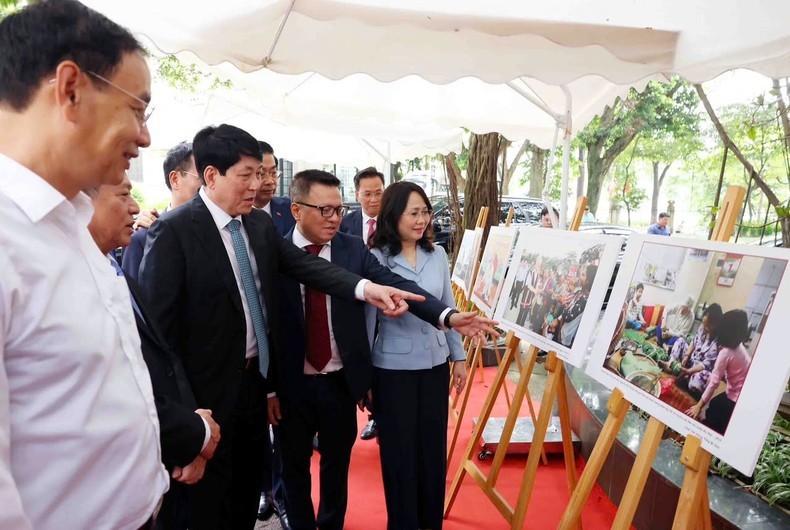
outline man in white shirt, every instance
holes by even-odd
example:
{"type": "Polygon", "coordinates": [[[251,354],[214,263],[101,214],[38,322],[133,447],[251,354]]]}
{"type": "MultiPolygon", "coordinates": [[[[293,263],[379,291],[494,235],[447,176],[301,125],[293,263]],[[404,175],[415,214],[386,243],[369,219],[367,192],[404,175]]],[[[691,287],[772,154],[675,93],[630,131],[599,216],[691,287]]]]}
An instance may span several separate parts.
{"type": "Polygon", "coordinates": [[[89,199],[79,190],[121,182],[132,158],[151,142],[146,123],[149,114],[150,76],[142,47],[129,32],[74,0],[38,2],[0,21],[0,279],[0,528],[27,529],[100,528],[132,530],[149,527],[169,481],[159,448],[159,427],[149,375],[144,362],[128,292],[97,247],[86,228],[93,212],[89,199]]]}

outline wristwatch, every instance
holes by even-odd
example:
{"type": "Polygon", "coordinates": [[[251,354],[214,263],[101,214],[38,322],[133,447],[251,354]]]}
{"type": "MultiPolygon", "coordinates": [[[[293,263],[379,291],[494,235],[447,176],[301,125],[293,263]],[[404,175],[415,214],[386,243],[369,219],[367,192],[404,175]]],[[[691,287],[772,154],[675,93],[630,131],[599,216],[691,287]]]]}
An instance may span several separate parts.
{"type": "Polygon", "coordinates": [[[447,313],[444,318],[444,324],[446,328],[451,329],[452,329],[450,322],[452,315],[459,313],[459,311],[455,309],[450,309],[447,313]]]}

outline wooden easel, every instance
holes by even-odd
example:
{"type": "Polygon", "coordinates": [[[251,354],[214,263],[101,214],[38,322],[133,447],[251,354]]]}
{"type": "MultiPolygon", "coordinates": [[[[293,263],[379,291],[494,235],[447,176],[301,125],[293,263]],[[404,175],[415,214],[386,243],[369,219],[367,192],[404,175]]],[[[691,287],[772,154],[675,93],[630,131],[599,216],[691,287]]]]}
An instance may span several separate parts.
{"type": "MultiPolygon", "coordinates": [[[[473,460],[484,429],[491,415],[497,394],[506,379],[508,368],[514,357],[518,355],[520,341],[512,331],[507,334],[505,354],[463,456],[446,498],[444,517],[448,517],[465,475],[469,474],[514,530],[522,528],[536,478],[538,463],[541,458],[546,462],[543,444],[550,422],[553,403],[557,398],[568,487],[570,492],[574,492],[577,478],[563,363],[553,351],[548,354],[545,365],[548,375],[539,413],[536,420],[529,395],[528,385],[538,354],[538,347],[530,346],[527,359],[520,372],[520,376],[488,476],[479,469],[473,460]],[[516,504],[513,508],[495,487],[518,417],[520,408],[526,395],[535,426],[533,439],[516,504]]],[[[587,201],[586,197],[580,197],[569,230],[578,230],[587,201]]]]}
{"type": "MultiPolygon", "coordinates": [[[[450,410],[454,413],[449,416],[454,417],[455,424],[447,454],[447,462],[451,461],[456,445],[463,419],[471,392],[473,377],[479,366],[482,374],[483,365],[482,360],[482,341],[475,342],[469,340],[467,348],[467,366],[471,367],[467,379],[467,383],[462,393],[452,393],[452,380],[451,384],[451,399],[450,410]],[[460,408],[456,408],[460,397],[461,401],[460,408]]],[[[492,339],[493,346],[498,366],[503,367],[503,358],[500,354],[496,339],[492,339]]],[[[504,394],[508,409],[511,405],[510,393],[507,388],[507,379],[502,382],[501,390],[504,394]]],[[[514,213],[514,209],[511,205],[506,221],[505,226],[510,227],[514,213]]],[[[533,420],[535,420],[534,409],[531,398],[527,393],[528,401],[533,420]]],[[[479,311],[472,302],[469,311],[479,311]]],[[[516,354],[517,364],[521,370],[520,357],[516,354]]],[[[511,365],[512,357],[505,365],[506,369],[511,365]]]]}
{"type": "MultiPolygon", "coordinates": [[[[686,468],[672,530],[689,530],[694,528],[710,530],[712,526],[707,486],[707,473],[712,454],[701,448],[701,439],[689,434],[681,455],[681,462],[686,468]]],[[[573,528],[580,519],[582,510],[620,429],[630,405],[619,389],[614,389],[607,404],[608,416],[602,430],[558,528],[562,530],[573,528]]],[[[661,422],[651,417],[648,421],[645,433],[626,486],[612,529],[625,530],[630,528],[666,426],[661,422]]],[[[727,242],[732,234],[746,190],[739,186],[729,186],[710,240],[727,242]]]]}

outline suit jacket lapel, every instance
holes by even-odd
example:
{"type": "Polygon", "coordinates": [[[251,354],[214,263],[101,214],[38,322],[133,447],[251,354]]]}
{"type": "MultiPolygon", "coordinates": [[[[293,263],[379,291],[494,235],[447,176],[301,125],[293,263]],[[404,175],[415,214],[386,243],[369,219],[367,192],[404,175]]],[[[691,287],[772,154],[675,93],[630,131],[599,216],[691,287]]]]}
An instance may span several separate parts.
{"type": "Polygon", "coordinates": [[[215,266],[237,309],[243,314],[243,308],[238,287],[228,254],[214,220],[199,194],[191,201],[193,228],[197,240],[200,241],[210,262],[215,266]]]}
{"type": "Polygon", "coordinates": [[[416,266],[412,265],[405,257],[402,253],[394,256],[393,261],[397,264],[416,274],[420,274],[430,258],[429,254],[425,251],[418,247],[416,256],[417,260],[416,266]]]}

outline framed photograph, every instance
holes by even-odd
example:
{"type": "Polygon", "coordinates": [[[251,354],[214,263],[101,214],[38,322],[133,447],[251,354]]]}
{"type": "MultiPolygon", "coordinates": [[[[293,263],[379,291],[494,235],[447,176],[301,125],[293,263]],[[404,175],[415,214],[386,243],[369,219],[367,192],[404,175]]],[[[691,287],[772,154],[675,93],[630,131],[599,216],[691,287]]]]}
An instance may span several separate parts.
{"type": "Polygon", "coordinates": [[[494,318],[506,329],[514,331],[519,338],[548,351],[555,351],[562,360],[578,367],[581,363],[605,297],[622,243],[622,237],[533,227],[520,228],[515,251],[505,279],[503,290],[499,298],[494,318]]]}
{"type": "Polygon", "coordinates": [[[790,356],[786,356],[786,322],[790,309],[790,282],[784,280],[790,254],[786,249],[636,235],[630,238],[587,368],[589,375],[610,388],[619,388],[628,400],[679,433],[701,437],[704,448],[746,475],[752,473],[790,374],[790,356]],[[679,252],[686,254],[676,274],[674,293],[641,282],[644,266],[664,254],[670,258],[679,252]]]}
{"type": "Polygon", "coordinates": [[[503,286],[505,275],[510,259],[513,246],[518,230],[514,227],[490,227],[489,234],[483,254],[471,297],[479,309],[484,312],[487,317],[493,318],[497,301],[503,286]]]}
{"type": "Polygon", "coordinates": [[[742,256],[738,255],[728,255],[724,259],[720,268],[716,284],[720,286],[732,287],[740,265],[742,256]]]}
{"type": "Polygon", "coordinates": [[[451,278],[451,280],[461,288],[468,298],[470,295],[470,289],[473,279],[474,270],[478,257],[483,234],[483,228],[478,228],[474,230],[465,229],[451,278]]]}

